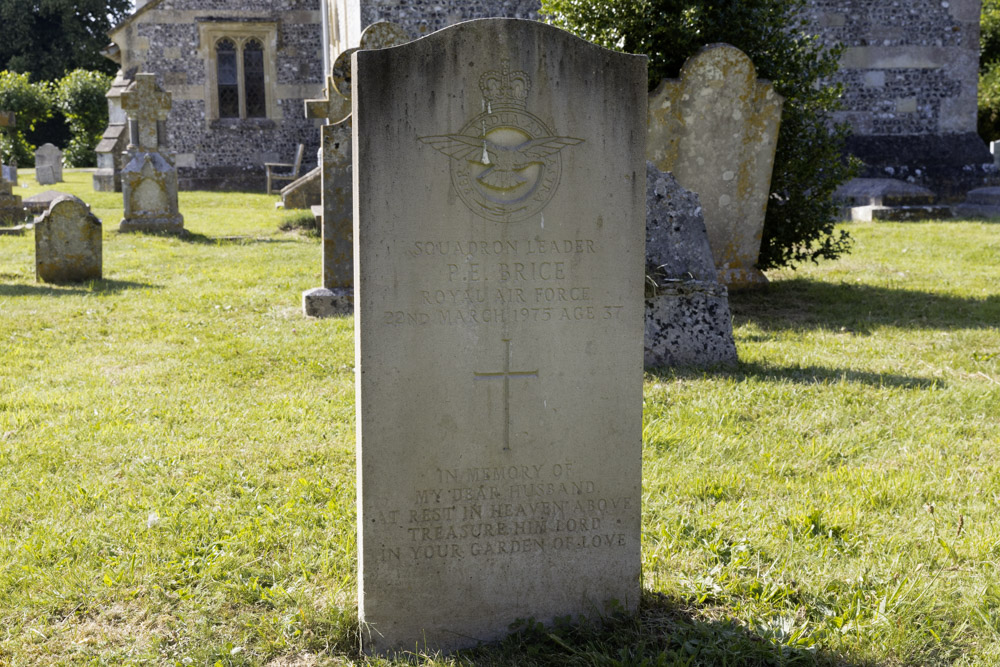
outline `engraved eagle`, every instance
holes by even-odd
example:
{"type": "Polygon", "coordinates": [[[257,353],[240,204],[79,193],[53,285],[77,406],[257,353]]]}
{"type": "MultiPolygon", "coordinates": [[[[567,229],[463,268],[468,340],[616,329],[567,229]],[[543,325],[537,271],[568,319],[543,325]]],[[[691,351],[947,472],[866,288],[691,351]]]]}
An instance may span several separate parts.
{"type": "Polygon", "coordinates": [[[512,147],[502,146],[487,139],[458,134],[420,137],[420,141],[457,160],[465,160],[488,167],[476,177],[477,181],[496,190],[511,190],[528,181],[520,172],[531,166],[542,162],[542,158],[558,152],[565,147],[582,143],[582,139],[552,136],[531,139],[512,147]]]}

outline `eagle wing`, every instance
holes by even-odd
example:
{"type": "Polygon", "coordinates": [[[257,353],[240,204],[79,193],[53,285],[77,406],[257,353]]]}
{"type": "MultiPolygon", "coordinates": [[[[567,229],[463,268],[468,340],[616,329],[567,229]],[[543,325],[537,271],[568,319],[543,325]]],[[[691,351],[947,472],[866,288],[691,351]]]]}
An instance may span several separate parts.
{"type": "Polygon", "coordinates": [[[516,151],[521,155],[526,157],[535,159],[542,158],[559,151],[564,147],[579,144],[584,140],[570,137],[563,137],[549,136],[527,141],[517,146],[516,151]]]}
{"type": "MultiPolygon", "coordinates": [[[[458,134],[420,137],[419,141],[428,144],[437,150],[454,159],[471,161],[481,164],[485,164],[482,159],[484,148],[484,143],[482,139],[458,134]]],[[[495,147],[492,143],[486,141],[487,152],[492,162],[496,159],[495,147]]]]}

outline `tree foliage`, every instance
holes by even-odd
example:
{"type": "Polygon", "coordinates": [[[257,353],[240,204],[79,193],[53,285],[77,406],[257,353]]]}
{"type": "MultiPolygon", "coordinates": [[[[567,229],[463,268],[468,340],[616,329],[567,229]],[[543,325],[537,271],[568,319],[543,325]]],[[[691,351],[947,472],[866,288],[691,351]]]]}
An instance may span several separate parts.
{"type": "Polygon", "coordinates": [[[0,70],[0,109],[12,111],[17,114],[17,125],[13,128],[4,128],[0,136],[0,157],[5,164],[15,157],[20,166],[33,165],[35,146],[30,143],[26,136],[55,115],[57,120],[64,118],[69,125],[71,137],[68,146],[64,147],[64,159],[69,166],[82,167],[96,164],[95,148],[108,121],[107,93],[113,80],[109,75],[85,70],[75,70],[57,82],[31,82],[28,74],[0,70]]]}
{"type": "Polygon", "coordinates": [[[978,92],[978,133],[987,141],[1000,139],[1000,0],[983,0],[981,11],[980,34],[980,72],[978,92]]]}
{"type": "Polygon", "coordinates": [[[46,120],[52,116],[54,97],[53,86],[47,82],[32,83],[27,74],[5,71],[0,71],[0,109],[15,112],[17,116],[17,126],[12,128],[4,128],[0,133],[0,158],[6,165],[15,157],[19,166],[30,166],[34,164],[34,147],[30,145],[25,137],[25,131],[33,129],[35,125],[46,120]]]}
{"type": "Polygon", "coordinates": [[[99,72],[77,69],[70,73],[56,84],[55,89],[56,104],[64,115],[71,129],[72,139],[64,151],[64,158],[68,165],[76,167],[88,167],[97,165],[95,149],[108,122],[108,108],[106,94],[110,88],[113,79],[110,75],[99,72]]]}
{"type": "Polygon", "coordinates": [[[763,268],[790,266],[806,260],[833,259],[850,249],[848,233],[834,230],[836,208],[832,199],[833,190],[854,173],[851,164],[842,157],[847,127],[830,125],[828,112],[838,107],[841,87],[827,83],[838,68],[839,49],[826,50],[817,39],[803,31],[799,22],[805,8],[805,0],[542,0],[542,11],[553,23],[605,47],[649,55],[650,90],[664,78],[676,78],[685,60],[707,44],[725,42],[742,49],[753,61],[761,78],[770,79],[785,101],[758,267],[763,268]]]}
{"type": "Polygon", "coordinates": [[[55,80],[78,68],[96,70],[113,74],[117,67],[113,62],[100,55],[100,50],[109,43],[107,32],[132,9],[132,0],[0,0],[0,24],[3,28],[3,38],[0,42],[0,69],[31,73],[33,80],[55,80]]]}

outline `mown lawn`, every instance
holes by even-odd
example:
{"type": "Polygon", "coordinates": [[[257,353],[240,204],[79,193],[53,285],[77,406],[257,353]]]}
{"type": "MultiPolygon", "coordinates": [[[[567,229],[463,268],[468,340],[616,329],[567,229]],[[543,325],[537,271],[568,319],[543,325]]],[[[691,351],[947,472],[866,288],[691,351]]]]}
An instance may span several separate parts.
{"type": "MultiPolygon", "coordinates": [[[[93,192],[86,172],[69,172],[59,189],[79,194],[105,223],[104,280],[74,287],[35,283],[33,237],[0,237],[0,665],[339,665],[365,661],[357,652],[353,433],[353,320],[307,320],[301,316],[300,293],[320,284],[320,245],[315,237],[279,231],[273,196],[182,192],[181,207],[191,238],[117,234],[121,196],[93,192]]],[[[772,274],[769,291],[731,296],[740,366],[726,371],[660,371],[646,375],[643,552],[644,598],[640,615],[545,631],[526,623],[503,645],[452,657],[412,655],[414,662],[441,664],[664,665],[993,665],[1000,659],[1000,224],[972,222],[852,225],[855,251],[843,260],[772,274]]],[[[25,197],[46,188],[16,188],[25,197]]]]}

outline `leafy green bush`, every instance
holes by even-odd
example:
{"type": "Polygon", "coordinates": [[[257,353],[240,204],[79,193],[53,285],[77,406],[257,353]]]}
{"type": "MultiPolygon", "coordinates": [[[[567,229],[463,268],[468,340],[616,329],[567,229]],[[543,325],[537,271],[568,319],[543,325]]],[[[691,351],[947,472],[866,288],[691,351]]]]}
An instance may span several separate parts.
{"type": "Polygon", "coordinates": [[[830,126],[828,112],[838,107],[841,87],[827,83],[838,68],[840,49],[826,50],[817,39],[798,29],[806,0],[742,0],[738,2],[714,2],[710,0],[542,0],[542,11],[553,23],[605,47],[649,55],[650,90],[664,78],[677,77],[685,60],[707,44],[725,42],[740,48],[753,60],[759,76],[772,82],[785,101],[758,267],[762,269],[793,265],[806,260],[834,259],[851,248],[847,232],[834,230],[836,208],[831,197],[836,187],[853,175],[854,166],[842,157],[847,126],[830,126]]]}
{"type": "Polygon", "coordinates": [[[29,75],[6,71],[0,71],[0,110],[13,111],[17,116],[17,127],[0,129],[0,158],[5,164],[9,164],[12,158],[16,158],[19,166],[34,166],[34,146],[29,144],[24,134],[25,130],[31,130],[38,123],[51,117],[54,104],[54,94],[52,85],[45,81],[34,83],[30,82],[29,75]]]}
{"type": "Polygon", "coordinates": [[[112,77],[100,72],[77,69],[68,74],[55,85],[56,103],[65,116],[72,132],[72,138],[64,152],[64,159],[69,166],[78,167],[89,167],[97,165],[95,149],[108,122],[108,109],[106,95],[112,83],[112,77]]]}
{"type": "Polygon", "coordinates": [[[981,14],[981,24],[980,41],[981,47],[978,95],[978,130],[981,137],[988,141],[1000,139],[1000,0],[983,0],[981,14]]]}

